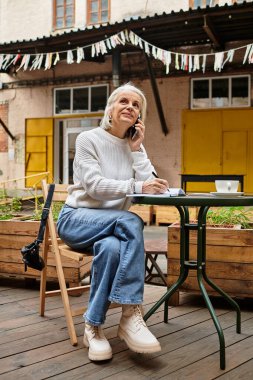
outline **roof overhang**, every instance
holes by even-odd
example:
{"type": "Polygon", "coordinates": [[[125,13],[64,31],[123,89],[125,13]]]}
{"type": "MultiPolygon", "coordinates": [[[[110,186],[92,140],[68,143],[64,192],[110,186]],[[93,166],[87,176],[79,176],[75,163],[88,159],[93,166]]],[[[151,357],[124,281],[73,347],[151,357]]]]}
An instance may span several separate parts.
{"type": "MultiPolygon", "coordinates": [[[[222,50],[229,42],[246,41],[253,42],[253,3],[244,3],[231,6],[226,5],[221,7],[217,6],[213,7],[200,8],[193,10],[174,12],[167,14],[156,15],[143,18],[124,20],[118,23],[102,25],[98,27],[93,26],[82,30],[80,29],[53,36],[45,37],[34,40],[13,42],[0,45],[0,53],[5,54],[15,54],[20,53],[35,54],[49,52],[56,52],[66,51],[66,47],[72,49],[81,46],[86,46],[104,39],[125,29],[131,30],[151,44],[166,50],[179,49],[180,47],[206,45],[211,47],[209,49],[222,50]]],[[[125,51],[131,51],[134,47],[126,44],[123,49],[125,51]]]]}

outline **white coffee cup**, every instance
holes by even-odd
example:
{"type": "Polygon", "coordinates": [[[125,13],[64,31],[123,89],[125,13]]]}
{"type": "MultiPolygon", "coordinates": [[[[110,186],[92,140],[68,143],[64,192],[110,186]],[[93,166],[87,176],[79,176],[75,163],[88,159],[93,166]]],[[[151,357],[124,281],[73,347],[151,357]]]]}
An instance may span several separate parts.
{"type": "Polygon", "coordinates": [[[238,188],[239,182],[238,180],[215,180],[215,184],[217,192],[226,193],[233,193],[237,192],[238,188]]]}

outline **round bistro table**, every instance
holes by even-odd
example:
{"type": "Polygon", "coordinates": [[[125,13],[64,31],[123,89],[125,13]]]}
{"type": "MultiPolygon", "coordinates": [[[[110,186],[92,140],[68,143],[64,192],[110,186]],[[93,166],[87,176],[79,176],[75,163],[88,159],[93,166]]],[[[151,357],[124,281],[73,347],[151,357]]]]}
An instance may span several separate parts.
{"type": "Polygon", "coordinates": [[[211,316],[219,337],[220,349],[220,368],[225,370],[225,343],[224,334],[209,297],[204,285],[203,280],[218,293],[227,300],[230,305],[236,310],[236,329],[237,333],[241,333],[241,314],[239,306],[232,298],[219,287],[207,276],[206,269],[206,218],[209,207],[251,206],[253,206],[253,196],[223,195],[219,196],[212,194],[200,194],[181,196],[149,195],[138,195],[133,197],[132,202],[140,204],[174,206],[178,209],[180,216],[180,273],[178,279],[145,315],[143,320],[147,320],[164,302],[164,322],[168,324],[168,303],[169,299],[184,282],[188,276],[189,270],[195,270],[197,273],[197,278],[200,290],[211,316]],[[189,260],[189,234],[191,230],[197,230],[197,256],[196,260],[189,260]],[[189,218],[188,206],[197,206],[199,209],[197,223],[190,223],[189,218]]]}

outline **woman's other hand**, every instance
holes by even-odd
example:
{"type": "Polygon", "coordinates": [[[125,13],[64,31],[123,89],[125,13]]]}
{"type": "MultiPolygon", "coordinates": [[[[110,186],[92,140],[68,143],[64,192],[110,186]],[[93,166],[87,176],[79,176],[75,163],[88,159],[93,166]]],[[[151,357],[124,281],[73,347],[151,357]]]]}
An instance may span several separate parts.
{"type": "Polygon", "coordinates": [[[147,181],[144,182],[142,188],[142,193],[145,194],[161,194],[166,192],[169,186],[167,180],[159,178],[155,178],[155,179],[147,181]]]}

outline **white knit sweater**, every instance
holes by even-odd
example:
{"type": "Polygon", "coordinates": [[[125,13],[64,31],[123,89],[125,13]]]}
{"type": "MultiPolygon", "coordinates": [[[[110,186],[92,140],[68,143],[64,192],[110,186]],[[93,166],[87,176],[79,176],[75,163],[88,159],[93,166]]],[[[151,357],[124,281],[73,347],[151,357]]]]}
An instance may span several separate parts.
{"type": "Polygon", "coordinates": [[[76,152],[73,165],[74,177],[74,184],[69,186],[68,191],[68,196],[66,202],[69,206],[76,208],[80,207],[95,208],[106,208],[127,210],[130,206],[131,200],[126,198],[126,194],[131,194],[135,192],[141,193],[143,181],[153,178],[152,172],[154,168],[148,158],[144,148],[142,147],[143,152],[131,152],[127,139],[121,139],[112,135],[102,128],[99,127],[92,130],[83,132],[78,135],[76,142],[76,152]]]}

